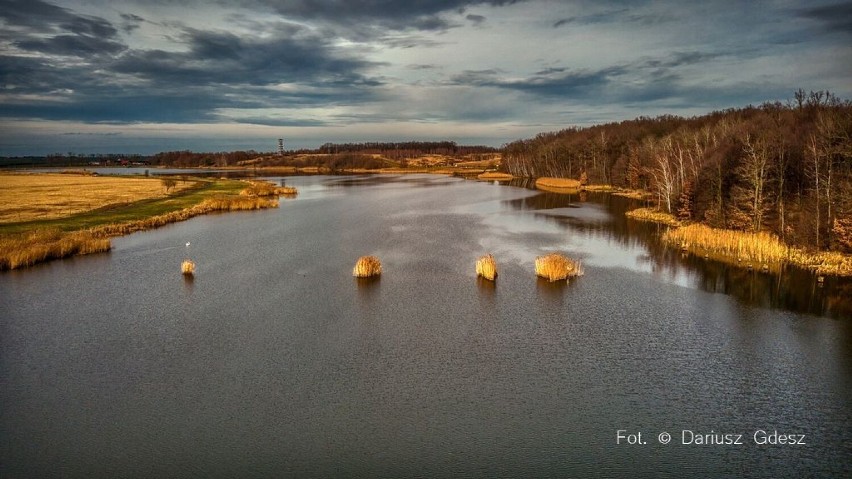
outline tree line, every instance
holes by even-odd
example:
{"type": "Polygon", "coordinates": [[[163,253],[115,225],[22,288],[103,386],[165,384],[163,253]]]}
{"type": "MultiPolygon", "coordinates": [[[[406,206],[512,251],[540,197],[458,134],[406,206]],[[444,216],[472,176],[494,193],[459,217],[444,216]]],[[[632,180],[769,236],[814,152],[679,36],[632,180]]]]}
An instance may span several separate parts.
{"type": "Polygon", "coordinates": [[[496,153],[498,149],[486,146],[460,146],[452,141],[409,141],[405,142],[374,142],[352,143],[325,143],[315,152],[325,154],[355,153],[366,154],[377,154],[395,160],[418,157],[424,155],[434,155],[457,156],[486,153],[496,153]]]}
{"type": "Polygon", "coordinates": [[[237,165],[240,162],[250,160],[262,155],[254,150],[243,151],[221,152],[194,152],[187,150],[180,151],[173,151],[163,152],[152,155],[149,159],[150,164],[162,166],[188,167],[201,166],[218,166],[220,167],[237,165]]]}
{"type": "Polygon", "coordinates": [[[788,243],[852,253],[852,103],[825,91],[806,91],[799,89],[792,100],[713,112],[706,115],[688,118],[667,115],[654,118],[642,117],[633,120],[539,134],[534,138],[516,141],[505,145],[501,169],[516,176],[531,177],[547,176],[579,178],[589,182],[650,191],[656,198],[659,208],[684,220],[703,222],[715,227],[749,231],[771,231],[788,243]]]}

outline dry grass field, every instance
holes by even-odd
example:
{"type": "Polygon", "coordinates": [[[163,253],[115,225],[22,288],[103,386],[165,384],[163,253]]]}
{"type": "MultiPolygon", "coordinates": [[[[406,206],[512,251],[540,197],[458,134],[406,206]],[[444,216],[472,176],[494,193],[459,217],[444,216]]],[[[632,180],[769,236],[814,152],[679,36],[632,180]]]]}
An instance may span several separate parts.
{"type": "MultiPolygon", "coordinates": [[[[58,218],[113,205],[127,204],[140,200],[167,196],[167,192],[161,179],[61,174],[10,174],[0,173],[0,223],[20,222],[58,218]]],[[[190,181],[177,181],[175,186],[169,189],[169,194],[191,187],[194,183],[190,181]]]]}

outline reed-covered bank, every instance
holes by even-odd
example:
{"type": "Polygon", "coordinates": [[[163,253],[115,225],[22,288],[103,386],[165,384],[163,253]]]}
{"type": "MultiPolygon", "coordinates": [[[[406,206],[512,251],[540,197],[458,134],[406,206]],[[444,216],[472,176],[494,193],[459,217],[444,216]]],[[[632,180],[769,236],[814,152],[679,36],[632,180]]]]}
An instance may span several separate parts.
{"type": "Polygon", "coordinates": [[[627,217],[638,220],[666,224],[670,226],[680,226],[681,224],[674,215],[650,208],[637,208],[626,213],[627,217]]]}
{"type": "Polygon", "coordinates": [[[626,216],[634,219],[665,224],[672,227],[663,233],[662,238],[664,242],[701,257],[709,258],[747,268],[778,271],[785,263],[811,270],[821,275],[852,276],[852,255],[831,251],[809,251],[803,248],[787,245],[777,235],[764,231],[755,233],[727,229],[713,228],[700,223],[684,224],[672,215],[652,208],[640,208],[626,212],[626,216]]]}
{"type": "Polygon", "coordinates": [[[89,231],[64,232],[57,229],[42,229],[23,233],[10,234],[0,236],[0,270],[13,269],[30,266],[42,262],[74,255],[82,255],[108,251],[112,248],[109,239],[97,237],[89,231]]]}
{"type": "Polygon", "coordinates": [[[809,252],[803,249],[786,245],[775,235],[765,232],[752,233],[711,228],[701,224],[692,224],[667,230],[662,237],[663,241],[700,256],[709,257],[728,263],[756,269],[769,269],[776,270],[781,265],[790,264],[811,270],[821,275],[852,276],[852,256],[834,252],[809,252]]]}
{"type": "Polygon", "coordinates": [[[191,207],[176,211],[143,219],[120,223],[108,224],[96,227],[91,230],[95,236],[105,238],[124,235],[139,231],[157,228],[168,224],[187,220],[196,216],[217,212],[244,211],[278,207],[278,200],[264,197],[221,195],[217,195],[204,200],[200,203],[191,207]]]}
{"type": "MultiPolygon", "coordinates": [[[[245,192],[253,188],[266,190],[258,181],[247,186],[244,181],[228,180],[209,180],[195,179],[196,186],[166,197],[144,200],[125,205],[107,207],[59,218],[0,225],[0,270],[30,266],[45,261],[76,255],[107,251],[111,248],[109,238],[155,228],[201,215],[217,212],[244,211],[278,207],[278,195],[285,192],[272,184],[273,193],[260,196],[245,192]]],[[[295,194],[295,189],[288,189],[288,194],[295,194]]]]}

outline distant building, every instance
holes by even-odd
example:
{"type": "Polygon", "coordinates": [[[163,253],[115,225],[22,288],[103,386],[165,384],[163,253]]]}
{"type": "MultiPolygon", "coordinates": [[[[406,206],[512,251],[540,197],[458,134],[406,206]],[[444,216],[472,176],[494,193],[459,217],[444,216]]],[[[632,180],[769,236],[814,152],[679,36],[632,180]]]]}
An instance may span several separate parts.
{"type": "Polygon", "coordinates": [[[280,138],[278,140],[278,155],[283,156],[284,154],[284,140],[280,138]]]}

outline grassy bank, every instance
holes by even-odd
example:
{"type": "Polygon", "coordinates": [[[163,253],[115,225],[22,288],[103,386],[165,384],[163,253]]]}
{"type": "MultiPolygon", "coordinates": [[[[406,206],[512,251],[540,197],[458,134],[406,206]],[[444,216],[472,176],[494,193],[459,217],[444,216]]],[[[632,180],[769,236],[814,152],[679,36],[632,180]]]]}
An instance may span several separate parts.
{"type": "Polygon", "coordinates": [[[194,178],[188,187],[163,197],[155,197],[124,204],[108,204],[95,209],[58,217],[0,224],[0,269],[11,269],[78,254],[85,254],[109,250],[109,238],[158,227],[212,212],[239,211],[278,207],[277,195],[284,191],[272,185],[273,193],[262,196],[240,193],[253,188],[266,191],[266,187],[235,180],[211,180],[194,178]]]}

